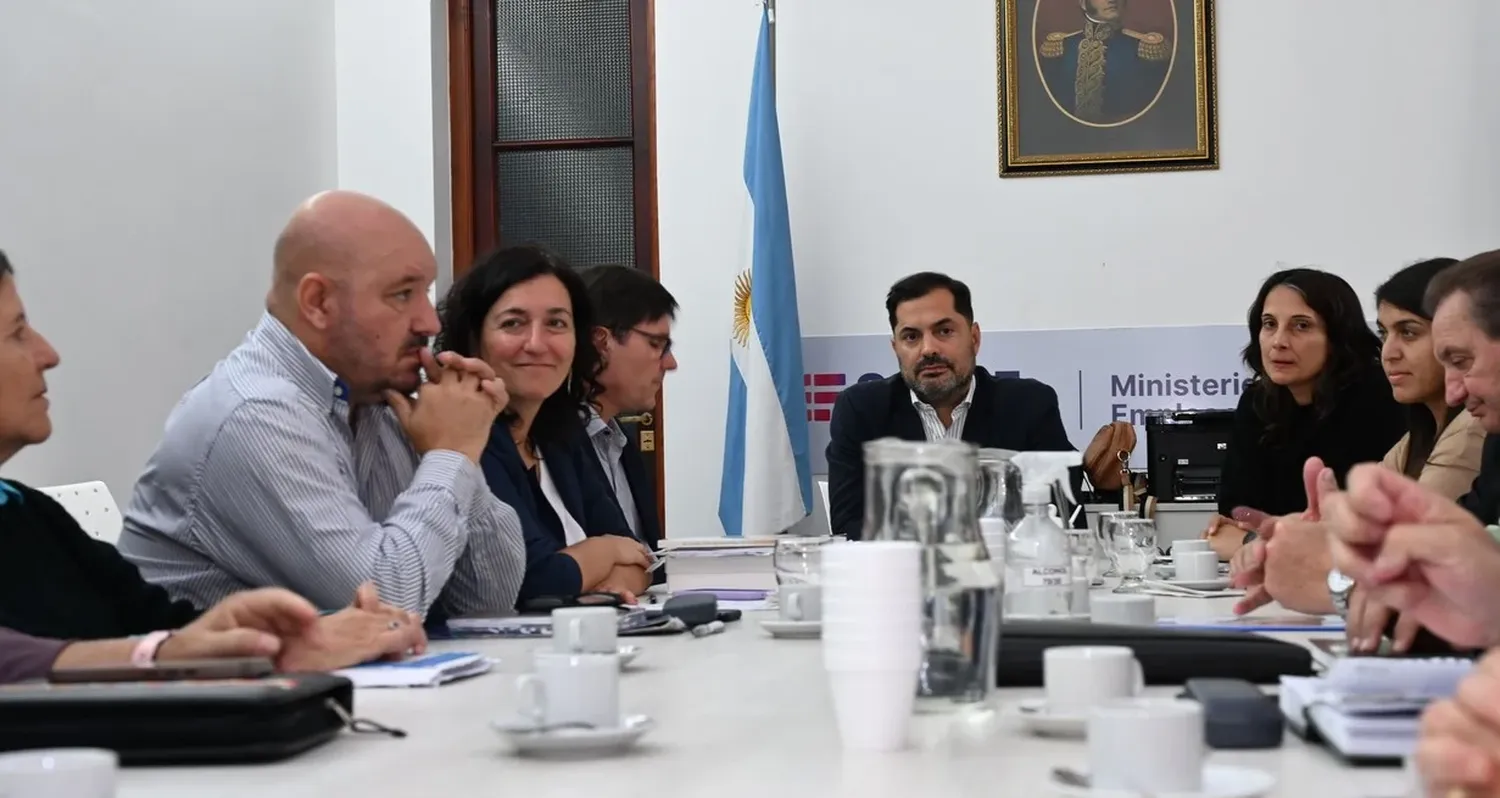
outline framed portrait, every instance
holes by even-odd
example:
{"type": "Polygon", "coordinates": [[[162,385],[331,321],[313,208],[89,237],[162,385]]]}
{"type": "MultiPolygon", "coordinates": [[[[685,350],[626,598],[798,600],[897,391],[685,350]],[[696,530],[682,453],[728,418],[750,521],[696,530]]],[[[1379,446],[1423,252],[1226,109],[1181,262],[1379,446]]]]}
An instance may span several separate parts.
{"type": "Polygon", "coordinates": [[[997,83],[1001,177],[1207,169],[1218,168],[1214,0],[997,0],[997,83]]]}

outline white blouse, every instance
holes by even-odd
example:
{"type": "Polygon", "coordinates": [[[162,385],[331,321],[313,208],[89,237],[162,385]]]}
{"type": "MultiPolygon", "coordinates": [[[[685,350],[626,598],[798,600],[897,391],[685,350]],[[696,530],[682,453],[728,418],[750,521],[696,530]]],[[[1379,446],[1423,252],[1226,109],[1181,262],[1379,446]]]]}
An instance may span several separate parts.
{"type": "Polygon", "coordinates": [[[542,492],[561,521],[565,534],[565,546],[571,546],[586,539],[587,535],[578,522],[571,516],[559,494],[544,460],[538,459],[538,477],[542,492]]]}

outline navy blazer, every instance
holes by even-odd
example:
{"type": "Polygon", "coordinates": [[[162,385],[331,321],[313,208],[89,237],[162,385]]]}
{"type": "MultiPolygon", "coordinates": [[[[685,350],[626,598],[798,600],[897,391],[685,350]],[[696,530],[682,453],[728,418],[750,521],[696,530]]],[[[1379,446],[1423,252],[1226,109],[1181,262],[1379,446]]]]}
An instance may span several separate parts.
{"type": "MultiPolygon", "coordinates": [[[[499,500],[515,509],[522,525],[527,551],[527,565],[517,604],[539,596],[573,596],[583,591],[581,571],[576,561],[562,552],[567,543],[543,522],[530,479],[507,425],[501,422],[494,426],[480,464],[489,488],[499,500]]],[[[567,443],[541,444],[539,451],[566,510],[590,537],[607,534],[631,537],[628,525],[613,498],[607,482],[602,482],[596,456],[582,431],[567,443]]]]}
{"type": "MultiPolygon", "coordinates": [[[[857,383],[841,392],[832,411],[829,443],[826,450],[829,486],[830,532],[858,541],[862,534],[865,483],[863,443],[884,437],[923,442],[926,438],[922,422],[911,400],[910,390],[899,374],[886,379],[857,383]]],[[[1074,451],[1061,420],[1057,395],[1051,387],[1035,379],[995,377],[981,367],[974,371],[975,389],[961,438],[984,448],[1000,448],[1021,451],[1074,451]]],[[[1071,483],[1077,497],[1081,484],[1081,469],[1073,469],[1071,483]]]]}
{"type": "Polygon", "coordinates": [[[1491,434],[1486,437],[1482,453],[1480,470],[1471,486],[1471,490],[1457,500],[1461,507],[1477,517],[1481,523],[1488,524],[1500,523],[1500,434],[1491,434]]]}

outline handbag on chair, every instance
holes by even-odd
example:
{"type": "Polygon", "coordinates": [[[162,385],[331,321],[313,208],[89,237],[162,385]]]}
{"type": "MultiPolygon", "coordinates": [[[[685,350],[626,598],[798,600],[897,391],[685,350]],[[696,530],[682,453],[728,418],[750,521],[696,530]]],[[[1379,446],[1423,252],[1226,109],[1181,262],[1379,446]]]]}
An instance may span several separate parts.
{"type": "Polygon", "coordinates": [[[1121,491],[1122,497],[1121,506],[1127,510],[1135,508],[1137,499],[1144,493],[1144,487],[1135,484],[1129,469],[1129,460],[1137,444],[1137,437],[1134,425],[1124,421],[1116,421],[1105,425],[1098,430],[1083,454],[1083,467],[1090,482],[1097,491],[1121,491]]]}

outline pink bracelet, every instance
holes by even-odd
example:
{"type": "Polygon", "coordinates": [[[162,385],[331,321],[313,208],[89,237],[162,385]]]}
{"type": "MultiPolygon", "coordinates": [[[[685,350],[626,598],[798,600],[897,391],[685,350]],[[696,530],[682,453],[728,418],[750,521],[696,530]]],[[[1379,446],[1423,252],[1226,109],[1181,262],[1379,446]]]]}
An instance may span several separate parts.
{"type": "Polygon", "coordinates": [[[172,631],[154,631],[140,638],[132,652],[131,657],[132,664],[137,667],[146,668],[154,666],[159,649],[172,634],[172,631]]]}

